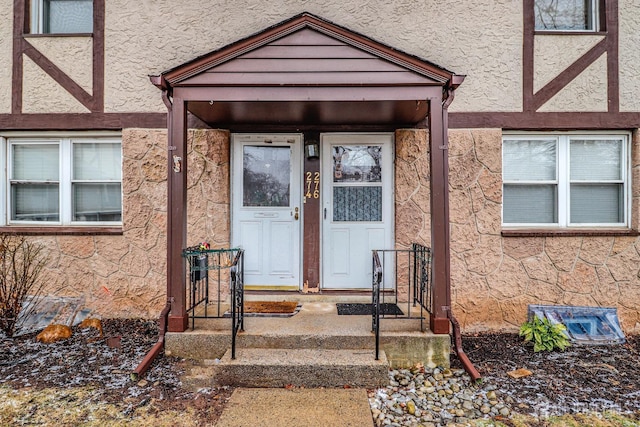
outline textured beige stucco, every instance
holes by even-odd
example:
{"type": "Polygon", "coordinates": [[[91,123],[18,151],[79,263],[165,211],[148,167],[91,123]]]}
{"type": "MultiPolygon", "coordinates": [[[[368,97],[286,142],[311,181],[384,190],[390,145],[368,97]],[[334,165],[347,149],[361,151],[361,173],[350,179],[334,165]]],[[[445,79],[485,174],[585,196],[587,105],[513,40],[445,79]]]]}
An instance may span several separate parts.
{"type": "MultiPolygon", "coordinates": [[[[501,208],[502,192],[501,169],[501,131],[497,129],[449,130],[450,178],[451,267],[452,301],[453,312],[466,330],[497,328],[515,328],[527,319],[527,304],[561,304],[617,307],[623,327],[627,332],[640,330],[640,311],[637,304],[640,299],[640,237],[541,237],[517,238],[501,236],[501,208]]],[[[418,195],[429,180],[419,171],[428,171],[422,164],[428,164],[427,131],[403,130],[396,132],[396,247],[405,247],[413,241],[428,244],[430,234],[428,192],[423,196],[418,195]]],[[[631,161],[636,184],[640,175],[640,154],[636,153],[631,161]]],[[[635,190],[633,200],[633,211],[638,211],[640,191],[635,190]]],[[[634,145],[640,144],[640,137],[637,131],[634,135],[634,145]]],[[[637,217],[632,224],[637,228],[637,217]]]]}
{"type": "Polygon", "coordinates": [[[28,57],[24,57],[23,62],[24,83],[23,86],[23,100],[22,113],[86,113],[90,111],[78,101],[41,68],[37,65],[28,57]]]}
{"type": "Polygon", "coordinates": [[[538,110],[542,112],[573,111],[583,112],[588,111],[607,111],[608,106],[607,85],[602,82],[606,82],[607,70],[607,55],[605,54],[599,58],[561,90],[538,110]]]}
{"type": "MultiPolygon", "coordinates": [[[[548,35],[544,34],[535,36],[534,45],[534,93],[539,90],[604,38],[604,36],[594,35],[548,35]]],[[[606,79],[606,74],[601,78],[606,79]]]]}
{"type": "Polygon", "coordinates": [[[620,17],[619,22],[620,33],[619,48],[620,102],[620,111],[640,111],[640,11],[640,3],[636,0],[619,0],[620,17]]]}
{"type": "Polygon", "coordinates": [[[290,0],[267,2],[240,0],[233,3],[214,1],[203,8],[202,3],[189,1],[147,1],[133,9],[126,0],[113,0],[106,3],[106,45],[105,108],[106,112],[123,111],[165,111],[158,90],[149,83],[148,74],[156,74],[267,28],[304,11],[310,12],[389,45],[426,59],[460,74],[468,74],[452,108],[456,111],[518,111],[521,107],[521,56],[522,8],[519,1],[505,0],[480,3],[469,0],[458,2],[439,0],[420,2],[405,0],[396,2],[357,0],[348,2],[331,0],[315,3],[290,0]],[[475,25],[468,25],[469,19],[473,19],[475,25]]]}
{"type": "Polygon", "coordinates": [[[29,37],[28,42],[44,55],[86,91],[90,94],[92,93],[93,51],[93,39],[90,37],[29,37]]]}
{"type": "Polygon", "coordinates": [[[11,113],[11,87],[13,40],[12,36],[13,8],[13,2],[10,0],[0,0],[0,114],[11,113]]]}
{"type": "MultiPolygon", "coordinates": [[[[47,291],[63,295],[84,297],[85,304],[96,315],[107,317],[138,317],[155,318],[166,302],[166,162],[167,130],[125,129],[122,136],[124,173],[123,178],[123,235],[109,236],[53,236],[32,238],[45,246],[50,258],[44,277],[49,285],[47,291]],[[61,291],[60,285],[66,285],[61,291]]],[[[206,130],[192,131],[188,131],[188,160],[190,164],[188,198],[189,202],[188,221],[188,241],[194,243],[208,239],[213,247],[229,247],[229,136],[227,131],[206,130]]]]}

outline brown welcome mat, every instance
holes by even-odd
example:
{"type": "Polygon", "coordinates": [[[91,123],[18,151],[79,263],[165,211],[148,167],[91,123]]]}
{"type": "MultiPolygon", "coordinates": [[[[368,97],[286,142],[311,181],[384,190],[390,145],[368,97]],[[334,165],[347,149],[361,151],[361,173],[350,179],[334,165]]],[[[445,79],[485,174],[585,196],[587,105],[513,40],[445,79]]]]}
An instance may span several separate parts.
{"type": "MultiPolygon", "coordinates": [[[[265,301],[244,301],[244,315],[250,317],[289,317],[295,315],[299,310],[301,306],[298,302],[282,301],[277,302],[265,301]]],[[[225,317],[230,317],[230,311],[226,311],[225,317]]]]}
{"type": "MultiPolygon", "coordinates": [[[[373,315],[373,304],[361,303],[337,303],[336,305],[339,315],[373,315]]],[[[380,315],[403,315],[404,313],[395,303],[380,303],[380,315]]]]}

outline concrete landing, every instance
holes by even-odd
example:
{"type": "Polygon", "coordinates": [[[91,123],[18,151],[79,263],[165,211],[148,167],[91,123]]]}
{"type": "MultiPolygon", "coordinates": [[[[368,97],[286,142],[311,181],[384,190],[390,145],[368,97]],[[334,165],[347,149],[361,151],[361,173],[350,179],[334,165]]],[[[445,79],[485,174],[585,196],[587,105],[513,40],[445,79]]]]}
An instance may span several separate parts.
{"type": "Polygon", "coordinates": [[[294,426],[317,427],[337,426],[344,427],[373,427],[373,422],[366,391],[361,389],[249,389],[240,388],[235,390],[215,427],[240,427],[253,426],[290,427],[294,426]]]}
{"type": "Polygon", "coordinates": [[[309,388],[328,387],[376,388],[388,384],[388,364],[384,352],[380,353],[379,360],[375,360],[373,352],[369,350],[280,349],[251,348],[253,349],[236,349],[236,359],[232,360],[229,350],[221,359],[192,366],[189,372],[182,380],[185,385],[195,388],[230,385],[242,387],[258,387],[279,388],[292,386],[309,388]]]}

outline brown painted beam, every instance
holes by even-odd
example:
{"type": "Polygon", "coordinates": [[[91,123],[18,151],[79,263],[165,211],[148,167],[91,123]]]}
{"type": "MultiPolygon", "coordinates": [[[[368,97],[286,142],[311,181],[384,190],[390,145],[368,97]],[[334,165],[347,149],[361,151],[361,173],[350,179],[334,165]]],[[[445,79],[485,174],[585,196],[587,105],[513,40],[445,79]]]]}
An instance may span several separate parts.
{"type": "Polygon", "coordinates": [[[449,327],[448,312],[450,308],[449,296],[450,280],[450,246],[448,208],[448,152],[442,103],[442,98],[431,98],[429,102],[430,112],[428,117],[430,162],[431,224],[432,268],[432,304],[430,318],[430,329],[437,334],[449,333],[449,327]]]}
{"type": "MultiPolygon", "coordinates": [[[[304,169],[302,193],[303,197],[303,216],[304,220],[303,227],[303,292],[319,292],[320,265],[320,234],[321,208],[320,204],[321,190],[321,183],[320,158],[307,159],[303,149],[304,163],[304,169]]],[[[320,145],[320,136],[318,132],[305,132],[304,137],[304,144],[313,143],[320,145]]]]}
{"type": "Polygon", "coordinates": [[[619,49],[618,51],[619,34],[618,0],[610,0],[606,2],[606,9],[605,13],[607,37],[606,35],[607,45],[607,77],[608,111],[611,113],[619,113],[619,49]]]}
{"type": "Polygon", "coordinates": [[[26,9],[25,0],[14,0],[13,7],[13,35],[12,78],[12,92],[11,109],[12,113],[17,114],[22,113],[23,79],[23,34],[25,30],[26,21],[25,16],[26,9]]]}
{"type": "Polygon", "coordinates": [[[540,108],[548,101],[556,95],[565,87],[592,64],[601,56],[607,52],[608,40],[605,38],[598,43],[574,62],[538,91],[534,94],[533,105],[533,109],[537,111],[540,108]]]}
{"type": "Polygon", "coordinates": [[[523,112],[534,112],[534,101],[533,97],[534,91],[534,43],[535,25],[534,0],[523,0],[523,67],[522,71],[523,81],[522,93],[523,101],[523,112]]]}
{"type": "Polygon", "coordinates": [[[449,128],[501,128],[507,130],[558,130],[601,129],[631,129],[640,127],[640,112],[622,112],[618,113],[602,112],[537,112],[533,113],[519,112],[460,112],[456,113],[449,113],[449,128]]]}
{"type": "Polygon", "coordinates": [[[23,43],[24,47],[24,54],[26,55],[37,65],[51,77],[70,94],[87,109],[91,111],[93,106],[93,97],[87,92],[56,65],[28,42],[24,39],[23,43]]]}
{"type": "Polygon", "coordinates": [[[167,113],[63,113],[61,114],[0,114],[0,127],[3,131],[12,130],[117,130],[134,127],[145,128],[165,128],[167,124],[167,113]]]}
{"type": "Polygon", "coordinates": [[[186,247],[187,213],[187,150],[186,127],[187,122],[186,103],[183,99],[174,97],[172,108],[169,113],[168,126],[169,130],[168,147],[168,170],[167,243],[167,292],[168,298],[171,303],[171,310],[168,320],[168,331],[173,332],[181,332],[187,329],[188,320],[186,309],[186,263],[181,251],[186,247]]]}
{"type": "Polygon", "coordinates": [[[93,0],[93,55],[92,86],[92,104],[91,111],[96,112],[104,112],[104,74],[105,52],[105,0],[93,0]]]}

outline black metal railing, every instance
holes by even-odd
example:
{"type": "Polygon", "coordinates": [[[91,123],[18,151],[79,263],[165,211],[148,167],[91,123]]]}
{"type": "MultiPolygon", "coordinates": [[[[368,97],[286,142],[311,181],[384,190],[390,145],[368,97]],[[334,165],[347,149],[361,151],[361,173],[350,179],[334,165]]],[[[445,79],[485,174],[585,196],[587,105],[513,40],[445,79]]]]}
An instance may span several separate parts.
{"type": "Polygon", "coordinates": [[[428,247],[415,243],[408,249],[374,250],[372,254],[372,330],[375,334],[376,344],[376,360],[378,359],[379,349],[380,319],[392,317],[397,318],[419,318],[421,331],[425,330],[426,313],[432,313],[431,294],[431,251],[428,247]],[[398,310],[387,310],[391,306],[397,306],[398,310]]]}
{"type": "Polygon", "coordinates": [[[229,317],[223,300],[228,296],[226,290],[228,285],[232,323],[232,358],[235,358],[235,344],[237,332],[243,330],[244,325],[243,321],[244,315],[243,305],[244,295],[243,250],[238,248],[222,249],[202,249],[202,246],[194,246],[184,250],[182,254],[188,261],[188,286],[186,310],[191,320],[191,329],[195,328],[195,319],[229,317]],[[213,312],[209,309],[211,305],[215,306],[213,312]]]}

